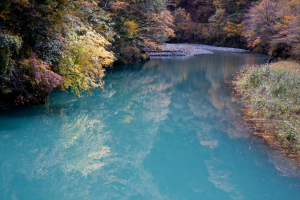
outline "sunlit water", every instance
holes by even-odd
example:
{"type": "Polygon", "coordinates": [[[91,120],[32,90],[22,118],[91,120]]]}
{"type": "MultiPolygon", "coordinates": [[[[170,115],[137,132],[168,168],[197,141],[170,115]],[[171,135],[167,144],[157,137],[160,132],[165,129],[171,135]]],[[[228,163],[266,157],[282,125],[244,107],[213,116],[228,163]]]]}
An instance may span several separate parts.
{"type": "Polygon", "coordinates": [[[213,55],[206,55],[189,58],[154,59],[139,65],[127,66],[121,69],[108,71],[105,80],[105,90],[99,89],[92,91],[92,95],[85,95],[77,100],[71,93],[56,92],[51,95],[47,104],[9,110],[0,113],[0,199],[39,200],[57,200],[64,199],[93,200],[104,199],[153,200],[168,199],[172,200],[241,199],[300,199],[300,179],[292,176],[297,174],[300,170],[290,171],[289,159],[281,158],[252,132],[241,120],[240,106],[231,101],[231,92],[226,82],[232,79],[232,74],[238,71],[241,66],[266,62],[267,57],[259,55],[234,53],[218,53],[213,55]]]}

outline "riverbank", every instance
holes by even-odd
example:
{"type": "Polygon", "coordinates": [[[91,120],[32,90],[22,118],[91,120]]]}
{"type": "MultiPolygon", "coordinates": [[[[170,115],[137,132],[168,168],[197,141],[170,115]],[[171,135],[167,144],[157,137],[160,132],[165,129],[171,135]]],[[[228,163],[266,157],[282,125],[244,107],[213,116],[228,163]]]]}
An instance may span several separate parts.
{"type": "Polygon", "coordinates": [[[161,50],[157,51],[151,51],[146,53],[151,57],[168,56],[192,56],[201,55],[212,54],[215,52],[250,52],[247,50],[235,48],[222,47],[218,47],[199,44],[190,44],[176,43],[170,44],[172,43],[167,43],[160,46],[161,50]]]}
{"type": "Polygon", "coordinates": [[[279,149],[288,156],[296,159],[300,165],[300,87],[300,65],[294,62],[288,61],[282,61],[277,63],[267,64],[260,66],[254,66],[242,69],[233,82],[234,91],[245,105],[245,109],[243,109],[245,116],[244,121],[250,124],[255,131],[254,134],[260,136],[266,140],[271,146],[279,149]]]}

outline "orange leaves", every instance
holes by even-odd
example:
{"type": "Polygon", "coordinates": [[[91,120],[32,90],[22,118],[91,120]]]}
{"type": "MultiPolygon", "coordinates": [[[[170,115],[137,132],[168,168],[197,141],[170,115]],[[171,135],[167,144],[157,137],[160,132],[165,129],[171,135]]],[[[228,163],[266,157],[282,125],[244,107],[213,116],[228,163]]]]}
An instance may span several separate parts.
{"type": "Polygon", "coordinates": [[[243,30],[244,35],[247,39],[249,46],[254,47],[252,48],[261,47],[264,49],[268,49],[270,44],[270,40],[279,32],[278,23],[278,19],[281,19],[284,15],[280,12],[281,6],[279,1],[271,0],[263,0],[261,3],[256,5],[251,8],[248,14],[246,14],[246,19],[244,22],[244,32],[243,30]]]}
{"type": "Polygon", "coordinates": [[[155,42],[154,42],[148,38],[144,38],[144,44],[147,48],[152,49],[157,49],[158,48],[158,44],[155,42]]]}
{"type": "Polygon", "coordinates": [[[175,22],[176,28],[175,26],[176,39],[181,40],[187,39],[190,38],[194,31],[195,27],[193,26],[194,24],[189,13],[186,12],[185,9],[179,8],[174,12],[175,22]]]}
{"type": "Polygon", "coordinates": [[[263,48],[265,52],[268,51],[272,56],[274,51],[276,55],[277,48],[287,48],[281,51],[288,53],[293,53],[299,44],[300,35],[299,33],[300,29],[298,20],[300,16],[300,0],[263,0],[259,3],[251,8],[249,13],[246,15],[244,35],[247,39],[249,46],[256,48],[263,48]]]}
{"type": "Polygon", "coordinates": [[[252,44],[252,46],[253,48],[257,46],[257,45],[261,43],[261,37],[257,37],[252,44]]]}
{"type": "Polygon", "coordinates": [[[158,43],[165,41],[168,37],[174,37],[175,35],[174,30],[171,28],[175,25],[173,25],[174,17],[172,16],[170,11],[166,10],[158,13],[153,13],[153,12],[145,14],[146,18],[146,23],[148,24],[147,31],[143,31],[141,35],[139,36],[142,36],[144,41],[148,41],[147,44],[150,41],[158,43]]]}
{"type": "Polygon", "coordinates": [[[171,27],[175,26],[173,24],[174,19],[170,11],[165,10],[157,14],[155,14],[151,15],[155,18],[155,22],[158,26],[157,28],[153,27],[154,28],[162,32],[165,37],[175,37],[174,31],[171,27]]]}
{"type": "Polygon", "coordinates": [[[213,3],[213,5],[217,8],[223,8],[225,6],[226,2],[223,0],[214,0],[213,3]]]}
{"type": "Polygon", "coordinates": [[[123,9],[127,6],[129,5],[129,3],[121,1],[117,1],[112,3],[112,7],[118,10],[123,9]]]}
{"type": "Polygon", "coordinates": [[[96,2],[95,1],[81,0],[81,4],[86,7],[89,8],[94,9],[98,9],[98,6],[96,2]]]}
{"type": "Polygon", "coordinates": [[[252,8],[249,13],[249,15],[254,19],[252,20],[257,20],[265,24],[269,23],[273,23],[277,20],[280,8],[280,5],[278,1],[270,0],[263,0],[261,3],[253,7],[252,8]]]}
{"type": "Polygon", "coordinates": [[[292,19],[294,19],[294,16],[284,16],[284,19],[288,22],[292,19]]]}

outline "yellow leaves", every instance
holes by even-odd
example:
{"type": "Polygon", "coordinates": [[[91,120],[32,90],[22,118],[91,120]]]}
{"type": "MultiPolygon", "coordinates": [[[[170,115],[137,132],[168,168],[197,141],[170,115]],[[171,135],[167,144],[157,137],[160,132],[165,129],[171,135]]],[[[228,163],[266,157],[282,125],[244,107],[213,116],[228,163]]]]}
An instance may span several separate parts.
{"type": "Polygon", "coordinates": [[[60,65],[60,74],[65,78],[64,85],[65,89],[71,88],[71,91],[80,97],[80,93],[84,91],[88,92],[91,88],[102,87],[104,82],[100,79],[104,76],[104,69],[103,67],[111,65],[115,59],[113,53],[106,50],[105,47],[111,44],[101,35],[93,30],[87,26],[85,35],[79,36],[74,32],[71,32],[67,40],[67,48],[60,65]]]}
{"type": "Polygon", "coordinates": [[[138,27],[139,27],[133,20],[131,21],[130,19],[128,22],[127,20],[124,24],[127,29],[129,33],[130,38],[131,37],[135,36],[138,32],[138,27]]]}
{"type": "Polygon", "coordinates": [[[159,13],[151,13],[147,15],[148,20],[153,22],[153,26],[151,27],[153,32],[157,34],[161,33],[164,38],[171,37],[175,37],[174,29],[170,28],[174,26],[173,21],[174,21],[174,17],[172,16],[171,12],[166,10],[159,13]]]}
{"type": "Polygon", "coordinates": [[[226,32],[227,32],[227,37],[240,37],[242,35],[243,27],[243,23],[239,24],[236,24],[232,22],[227,22],[226,26],[222,29],[226,32]]]}

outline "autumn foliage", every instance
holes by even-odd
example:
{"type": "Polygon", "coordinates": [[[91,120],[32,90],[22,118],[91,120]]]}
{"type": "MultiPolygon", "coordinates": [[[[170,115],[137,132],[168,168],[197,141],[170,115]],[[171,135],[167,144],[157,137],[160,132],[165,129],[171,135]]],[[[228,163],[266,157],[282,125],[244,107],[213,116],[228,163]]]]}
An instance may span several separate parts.
{"type": "Polygon", "coordinates": [[[175,31],[176,37],[170,40],[174,42],[187,42],[208,44],[213,45],[245,48],[247,47],[246,40],[243,36],[243,22],[245,14],[251,5],[256,0],[244,0],[240,1],[234,0],[175,0],[176,8],[173,12],[175,19],[175,31]]]}
{"type": "Polygon", "coordinates": [[[114,23],[113,27],[116,32],[112,46],[112,48],[118,60],[117,63],[124,64],[135,62],[138,62],[148,57],[146,51],[157,49],[159,44],[166,41],[171,37],[175,36],[173,28],[175,27],[173,23],[174,19],[170,11],[166,9],[165,0],[155,0],[157,1],[149,0],[138,1],[126,0],[113,0],[106,4],[103,2],[101,5],[112,14],[114,23]]]}
{"type": "Polygon", "coordinates": [[[25,105],[45,102],[48,95],[55,88],[73,92],[77,97],[85,92],[89,92],[91,88],[103,87],[104,83],[102,79],[104,75],[105,67],[111,66],[114,62],[125,63],[137,62],[148,58],[144,50],[157,48],[158,44],[167,40],[170,36],[174,36],[173,25],[173,17],[166,7],[163,0],[152,1],[148,0],[141,1],[121,0],[104,1],[84,0],[69,1],[65,0],[42,1],[20,0],[5,0],[0,3],[0,102],[0,108],[4,108],[10,105],[25,105]]]}
{"type": "Polygon", "coordinates": [[[272,59],[282,58],[285,59],[291,57],[299,61],[300,53],[300,0],[260,0],[262,1],[253,0],[174,0],[175,7],[172,14],[175,18],[175,32],[176,36],[170,40],[173,42],[184,42],[201,43],[219,46],[223,46],[247,48],[254,52],[263,53],[268,53],[272,59]]]}
{"type": "Polygon", "coordinates": [[[300,0],[154,0],[98,0],[76,0],[72,1],[64,0],[43,0],[39,1],[23,0],[5,0],[0,3],[0,108],[11,105],[43,103],[52,90],[59,89],[73,92],[77,97],[85,92],[89,93],[92,88],[103,87],[103,79],[105,68],[114,64],[125,64],[139,62],[148,58],[147,51],[158,50],[160,44],[167,41],[172,42],[179,42],[200,43],[221,46],[248,48],[255,52],[270,54],[272,58],[289,58],[300,59],[300,0]]]}
{"type": "Polygon", "coordinates": [[[58,74],[52,71],[51,71],[49,63],[45,62],[42,60],[37,58],[36,54],[32,54],[28,59],[24,59],[22,62],[22,67],[26,67],[28,71],[30,71],[28,78],[31,79],[31,83],[38,88],[38,90],[45,93],[45,95],[49,95],[53,88],[55,88],[62,85],[64,81],[64,78],[58,74]]]}
{"type": "Polygon", "coordinates": [[[244,35],[247,39],[248,44],[250,48],[257,52],[264,53],[269,53],[272,58],[287,58],[291,56],[295,59],[299,60],[300,52],[299,45],[300,47],[300,0],[263,0],[258,4],[253,6],[246,15],[244,31],[244,35]]]}

